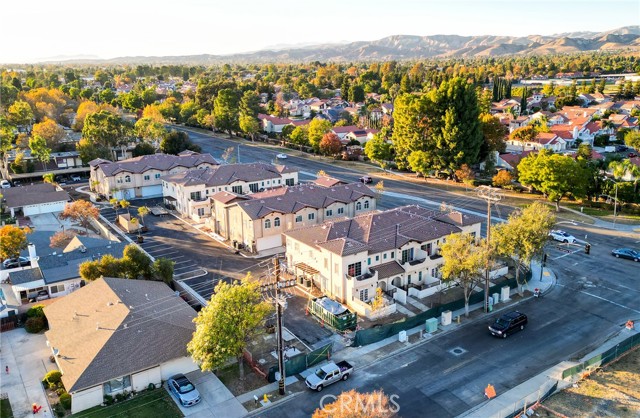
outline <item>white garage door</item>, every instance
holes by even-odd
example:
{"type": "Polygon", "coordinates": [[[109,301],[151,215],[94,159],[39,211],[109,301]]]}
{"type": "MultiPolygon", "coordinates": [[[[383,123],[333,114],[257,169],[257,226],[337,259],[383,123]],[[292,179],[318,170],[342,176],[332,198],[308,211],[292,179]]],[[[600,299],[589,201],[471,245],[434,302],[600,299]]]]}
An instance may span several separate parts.
{"type": "Polygon", "coordinates": [[[260,238],[258,239],[256,245],[256,251],[264,251],[264,250],[278,247],[283,246],[281,234],[260,238]]]}
{"type": "Polygon", "coordinates": [[[162,185],[157,185],[153,186],[148,186],[142,187],[142,197],[162,196],[163,192],[162,189],[162,185]]]}
{"type": "Polygon", "coordinates": [[[24,216],[29,216],[47,213],[61,212],[64,208],[66,202],[62,201],[63,202],[56,202],[46,203],[35,205],[31,205],[23,207],[24,216]]]}

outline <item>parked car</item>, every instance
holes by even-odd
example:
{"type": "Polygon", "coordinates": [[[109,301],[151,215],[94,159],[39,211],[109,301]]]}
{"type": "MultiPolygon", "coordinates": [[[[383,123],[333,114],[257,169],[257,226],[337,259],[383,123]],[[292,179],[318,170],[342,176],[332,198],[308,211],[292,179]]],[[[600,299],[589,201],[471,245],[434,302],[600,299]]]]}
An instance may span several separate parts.
{"type": "Polygon", "coordinates": [[[549,235],[553,240],[558,241],[565,243],[575,243],[577,239],[573,236],[561,230],[552,230],[549,234],[549,235]]]}
{"type": "Polygon", "coordinates": [[[365,184],[369,184],[372,183],[373,180],[372,179],[370,176],[363,176],[359,179],[360,181],[361,182],[365,184]]]}
{"type": "Polygon", "coordinates": [[[311,389],[319,392],[323,390],[323,388],[340,380],[347,380],[353,371],[353,366],[345,360],[337,363],[331,362],[318,369],[312,374],[308,376],[305,380],[306,385],[311,389]]]}
{"type": "Polygon", "coordinates": [[[197,404],[201,401],[201,397],[198,391],[188,378],[182,374],[176,374],[168,380],[168,386],[171,391],[176,397],[183,407],[188,407],[193,406],[197,404]]]}
{"type": "Polygon", "coordinates": [[[71,178],[71,180],[75,182],[79,182],[83,180],[82,179],[80,176],[76,175],[72,175],[71,178]]]}
{"type": "Polygon", "coordinates": [[[615,149],[617,153],[618,152],[624,152],[628,150],[628,147],[624,145],[616,145],[615,149]]]}
{"type": "Polygon", "coordinates": [[[0,188],[4,189],[12,187],[10,182],[8,180],[4,180],[4,179],[0,181],[0,188]]]}
{"type": "Polygon", "coordinates": [[[635,261],[636,262],[640,262],[640,251],[635,250],[630,248],[620,248],[612,250],[612,255],[616,257],[617,258],[623,258],[635,261]]]}
{"type": "Polygon", "coordinates": [[[630,152],[628,155],[628,158],[634,158],[638,156],[638,154],[634,152],[630,152]]]}
{"type": "Polygon", "coordinates": [[[280,153],[276,155],[276,158],[279,159],[286,159],[288,158],[287,154],[280,153]]]}
{"type": "Polygon", "coordinates": [[[41,290],[37,292],[37,293],[29,295],[29,302],[31,303],[40,301],[45,300],[50,298],[50,296],[47,290],[41,290]]]}
{"type": "Polygon", "coordinates": [[[526,315],[518,311],[512,311],[501,316],[488,328],[491,334],[498,337],[507,338],[508,335],[515,331],[524,329],[528,322],[528,319],[526,315]]]}
{"type": "Polygon", "coordinates": [[[15,268],[24,266],[28,266],[32,263],[31,262],[28,258],[24,257],[19,257],[15,258],[11,258],[4,260],[2,264],[5,269],[15,268]]]}

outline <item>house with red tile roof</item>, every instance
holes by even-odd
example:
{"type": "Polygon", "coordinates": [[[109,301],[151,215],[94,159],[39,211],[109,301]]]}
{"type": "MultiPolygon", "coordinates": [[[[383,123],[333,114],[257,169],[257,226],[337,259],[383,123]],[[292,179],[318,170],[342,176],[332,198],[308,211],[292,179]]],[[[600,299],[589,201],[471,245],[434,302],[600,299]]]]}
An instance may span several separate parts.
{"type": "Polygon", "coordinates": [[[507,149],[510,150],[517,151],[538,150],[545,149],[557,152],[567,148],[567,142],[556,134],[552,132],[545,133],[541,131],[533,141],[524,141],[514,138],[509,138],[507,141],[507,149]]]}
{"type": "Polygon", "coordinates": [[[262,130],[267,133],[281,133],[283,127],[292,123],[292,120],[287,118],[281,118],[269,115],[263,114],[258,114],[258,118],[262,125],[262,130]]]}

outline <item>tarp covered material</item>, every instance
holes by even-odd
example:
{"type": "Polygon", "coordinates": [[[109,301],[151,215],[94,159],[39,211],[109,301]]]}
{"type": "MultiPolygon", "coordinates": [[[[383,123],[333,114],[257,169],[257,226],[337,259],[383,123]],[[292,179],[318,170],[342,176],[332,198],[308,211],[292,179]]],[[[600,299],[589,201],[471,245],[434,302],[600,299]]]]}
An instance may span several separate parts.
{"type": "Polygon", "coordinates": [[[327,311],[334,315],[339,315],[343,313],[348,310],[341,304],[327,297],[317,298],[316,302],[320,305],[327,311]]]}

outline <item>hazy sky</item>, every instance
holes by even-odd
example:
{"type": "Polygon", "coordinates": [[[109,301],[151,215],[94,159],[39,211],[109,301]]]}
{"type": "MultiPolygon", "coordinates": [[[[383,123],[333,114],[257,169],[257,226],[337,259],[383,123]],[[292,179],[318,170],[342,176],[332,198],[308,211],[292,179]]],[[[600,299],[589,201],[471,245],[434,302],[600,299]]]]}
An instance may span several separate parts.
{"type": "Polygon", "coordinates": [[[284,0],[278,1],[260,0],[31,0],[25,1],[2,1],[0,12],[3,16],[0,32],[0,63],[32,62],[53,57],[87,55],[103,58],[142,55],[149,56],[160,55],[223,54],[252,51],[285,44],[331,43],[349,41],[372,40],[396,34],[415,35],[453,34],[464,35],[507,35],[524,36],[534,34],[546,35],[576,31],[604,31],[624,26],[640,24],[640,0],[558,0],[552,1],[504,0],[500,1],[424,0],[284,0]]]}

